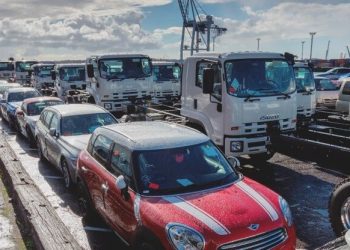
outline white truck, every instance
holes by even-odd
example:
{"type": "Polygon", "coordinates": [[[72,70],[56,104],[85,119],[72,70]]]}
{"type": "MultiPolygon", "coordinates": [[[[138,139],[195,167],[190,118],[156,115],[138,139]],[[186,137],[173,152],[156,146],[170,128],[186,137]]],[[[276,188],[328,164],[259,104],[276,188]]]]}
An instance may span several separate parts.
{"type": "Polygon", "coordinates": [[[24,84],[30,84],[31,82],[31,78],[32,70],[31,66],[38,63],[37,61],[28,61],[22,60],[20,61],[15,61],[15,81],[23,85],[24,84]]]}
{"type": "Polygon", "coordinates": [[[181,94],[181,85],[180,81],[181,77],[181,67],[179,63],[168,61],[152,61],[153,71],[153,93],[152,98],[155,103],[160,103],[179,99],[181,94]]]}
{"type": "Polygon", "coordinates": [[[298,127],[302,128],[306,126],[311,122],[314,115],[316,111],[316,95],[315,82],[312,69],[312,65],[308,63],[302,62],[296,62],[293,67],[294,67],[295,76],[297,92],[297,123],[298,127]]]}
{"type": "Polygon", "coordinates": [[[32,70],[31,81],[32,86],[38,90],[40,91],[44,88],[50,88],[54,87],[54,81],[53,81],[51,76],[51,72],[54,68],[54,64],[45,64],[41,63],[39,64],[35,64],[31,66],[32,70]]]}
{"type": "Polygon", "coordinates": [[[108,110],[114,112],[118,112],[123,111],[124,105],[128,105],[130,103],[129,98],[142,99],[150,96],[152,88],[152,64],[149,56],[140,54],[118,54],[114,55],[92,56],[86,59],[87,86],[86,89],[90,96],[88,100],[89,103],[93,103],[103,107],[108,110]]]}
{"type": "Polygon", "coordinates": [[[189,119],[189,125],[198,129],[206,134],[229,156],[249,155],[255,160],[266,160],[272,157],[274,152],[270,145],[270,135],[277,133],[293,133],[296,129],[296,88],[293,68],[294,56],[288,53],[284,54],[263,52],[241,52],[228,54],[209,53],[197,54],[186,59],[183,66],[182,79],[181,115],[189,119]]]}
{"type": "Polygon", "coordinates": [[[58,97],[65,101],[67,96],[71,94],[68,93],[73,90],[86,90],[85,64],[81,63],[71,63],[69,64],[56,64],[51,74],[52,79],[54,82],[54,90],[57,94],[58,97]]]}
{"type": "Polygon", "coordinates": [[[14,71],[14,62],[12,61],[0,61],[0,80],[6,80],[11,82],[14,81],[15,72],[14,71]]]}

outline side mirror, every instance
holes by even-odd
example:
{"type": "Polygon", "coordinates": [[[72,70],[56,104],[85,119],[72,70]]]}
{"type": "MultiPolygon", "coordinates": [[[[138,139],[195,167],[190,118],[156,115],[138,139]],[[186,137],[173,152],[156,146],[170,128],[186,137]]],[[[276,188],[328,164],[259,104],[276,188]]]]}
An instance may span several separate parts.
{"type": "Polygon", "coordinates": [[[57,137],[56,129],[54,128],[50,128],[49,133],[52,137],[53,136],[57,137]]]}
{"type": "Polygon", "coordinates": [[[123,175],[121,175],[117,177],[116,181],[116,185],[117,189],[119,189],[125,200],[128,200],[130,196],[128,192],[128,187],[126,183],[123,175]]]}
{"type": "Polygon", "coordinates": [[[93,78],[94,76],[94,69],[92,64],[87,64],[86,68],[87,66],[87,74],[89,78],[93,78]]]}
{"type": "Polygon", "coordinates": [[[51,76],[52,80],[56,80],[56,73],[53,69],[51,72],[51,76]]]}
{"type": "Polygon", "coordinates": [[[203,93],[206,94],[211,94],[213,93],[214,81],[214,77],[215,73],[214,69],[210,68],[205,68],[203,71],[203,93]]]}
{"type": "Polygon", "coordinates": [[[235,157],[230,156],[227,158],[230,164],[233,169],[237,169],[240,168],[240,164],[241,165],[239,160],[235,157]]]}

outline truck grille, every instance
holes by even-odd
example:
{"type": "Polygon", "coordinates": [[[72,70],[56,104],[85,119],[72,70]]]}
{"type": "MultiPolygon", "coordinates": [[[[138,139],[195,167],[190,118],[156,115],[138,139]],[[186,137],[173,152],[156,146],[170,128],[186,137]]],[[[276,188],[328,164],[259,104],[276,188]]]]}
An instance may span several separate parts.
{"type": "Polygon", "coordinates": [[[271,249],[275,247],[285,241],[288,237],[285,229],[281,228],[277,229],[269,232],[257,235],[252,237],[226,244],[220,247],[219,250],[234,250],[232,249],[248,250],[253,249],[251,250],[257,249],[261,250],[266,249],[271,249]]]}

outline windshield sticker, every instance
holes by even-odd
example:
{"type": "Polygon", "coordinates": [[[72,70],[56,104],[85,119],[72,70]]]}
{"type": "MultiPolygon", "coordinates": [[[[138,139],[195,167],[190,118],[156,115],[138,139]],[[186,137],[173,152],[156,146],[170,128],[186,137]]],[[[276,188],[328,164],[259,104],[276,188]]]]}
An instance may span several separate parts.
{"type": "Polygon", "coordinates": [[[181,185],[185,187],[188,186],[192,185],[194,183],[187,179],[177,179],[176,181],[181,185]]]}
{"type": "Polygon", "coordinates": [[[159,188],[159,184],[155,183],[149,183],[148,187],[151,189],[156,190],[160,189],[159,188]]]}

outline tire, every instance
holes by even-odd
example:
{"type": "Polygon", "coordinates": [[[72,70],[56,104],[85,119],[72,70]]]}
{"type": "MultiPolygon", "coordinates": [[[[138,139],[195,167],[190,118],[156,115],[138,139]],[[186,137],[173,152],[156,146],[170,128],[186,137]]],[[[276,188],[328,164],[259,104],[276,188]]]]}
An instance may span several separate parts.
{"type": "Polygon", "coordinates": [[[91,95],[88,99],[88,103],[92,104],[96,104],[95,100],[91,95]]]}
{"type": "Polygon", "coordinates": [[[78,202],[82,217],[92,217],[94,214],[95,216],[95,210],[89,192],[86,187],[83,181],[79,180],[77,184],[78,202]]]}
{"type": "Polygon", "coordinates": [[[43,154],[40,142],[38,138],[37,139],[37,146],[38,156],[40,160],[40,161],[44,162],[48,162],[47,161],[44,155],[43,154]]]}
{"type": "Polygon", "coordinates": [[[334,232],[338,236],[342,236],[346,231],[350,229],[350,178],[346,178],[335,187],[331,195],[328,206],[329,214],[329,219],[334,232]]]}
{"type": "Polygon", "coordinates": [[[65,159],[62,159],[61,164],[62,171],[63,177],[65,188],[69,190],[72,189],[73,185],[72,179],[71,176],[68,165],[65,159]]]}
{"type": "Polygon", "coordinates": [[[34,148],[36,145],[35,141],[34,136],[29,127],[26,127],[26,131],[30,147],[34,148]]]}

